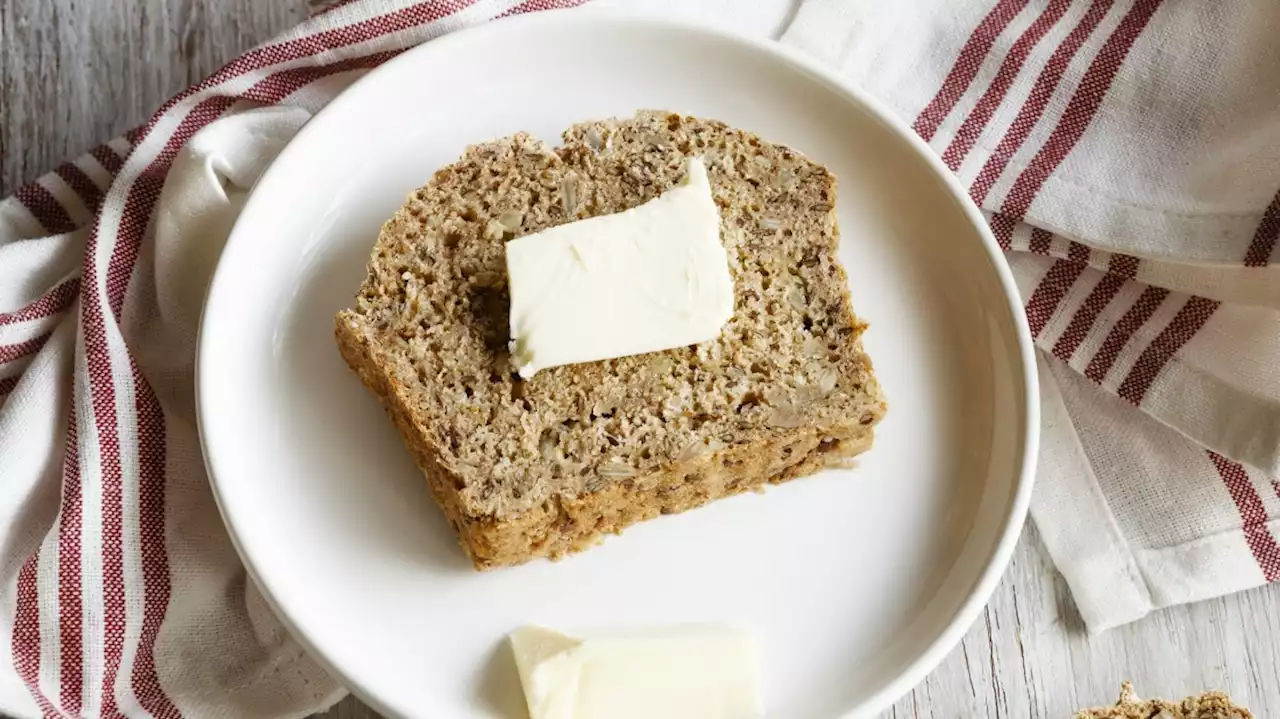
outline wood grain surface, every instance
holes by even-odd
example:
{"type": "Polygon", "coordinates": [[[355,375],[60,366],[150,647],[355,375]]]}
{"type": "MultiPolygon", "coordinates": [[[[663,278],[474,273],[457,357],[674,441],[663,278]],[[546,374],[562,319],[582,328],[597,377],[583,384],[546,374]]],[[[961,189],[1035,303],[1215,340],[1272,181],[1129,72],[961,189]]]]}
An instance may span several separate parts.
{"type": "MultiPolygon", "coordinates": [[[[1163,611],[1137,623],[1095,636],[1086,635],[1063,579],[1055,572],[1033,528],[1027,528],[1010,568],[982,616],[937,670],[885,715],[895,717],[997,717],[1068,718],[1078,708],[1112,702],[1123,679],[1133,680],[1140,695],[1175,697],[1212,689],[1226,691],[1260,717],[1280,716],[1280,586],[1264,587],[1236,595],[1163,611]]],[[[309,15],[308,0],[0,0],[0,197],[62,161],[141,123],[167,97],[201,78],[238,53],[309,15]]],[[[350,698],[322,716],[328,719],[366,719],[377,715],[350,698]]]]}

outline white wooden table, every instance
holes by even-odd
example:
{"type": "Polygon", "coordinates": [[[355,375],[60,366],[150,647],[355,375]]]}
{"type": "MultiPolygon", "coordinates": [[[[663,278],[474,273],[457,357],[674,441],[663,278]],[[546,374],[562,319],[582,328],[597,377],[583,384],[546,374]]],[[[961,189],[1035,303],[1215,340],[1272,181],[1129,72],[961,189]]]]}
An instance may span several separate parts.
{"type": "MultiPolygon", "coordinates": [[[[1063,579],[1055,572],[1033,528],[1027,528],[1006,576],[983,614],[958,647],[930,677],[886,714],[895,717],[1070,717],[1075,708],[1112,702],[1122,680],[1133,680],[1141,695],[1175,697],[1212,689],[1225,690],[1260,717],[1280,716],[1280,587],[1274,586],[1162,612],[1135,624],[1093,637],[1086,635],[1063,579]]],[[[248,47],[307,17],[309,0],[0,0],[0,196],[74,155],[141,122],[160,102],[248,47]]],[[[329,718],[364,719],[377,715],[350,698],[322,716],[329,718]]]]}

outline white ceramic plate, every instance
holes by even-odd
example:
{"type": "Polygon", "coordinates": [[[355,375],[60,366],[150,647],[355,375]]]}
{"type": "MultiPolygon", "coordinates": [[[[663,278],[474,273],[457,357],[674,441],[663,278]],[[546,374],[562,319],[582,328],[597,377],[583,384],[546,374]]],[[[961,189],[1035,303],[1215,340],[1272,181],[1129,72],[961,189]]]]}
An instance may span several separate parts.
{"type": "Polygon", "coordinates": [[[1033,362],[1013,283],[980,216],[930,151],[878,103],[775,44],[611,13],[574,11],[505,20],[431,42],[372,72],[321,112],[282,153],[255,189],[221,257],[205,311],[199,350],[198,413],[209,470],[228,527],[253,577],[301,641],[363,699],[389,716],[443,718],[524,716],[502,636],[519,625],[536,622],[569,631],[711,621],[743,626],[759,640],[768,717],[814,719],[873,713],[910,689],[953,647],[993,590],[1025,518],[1034,461],[1037,413],[1033,362]],[[872,451],[851,471],[835,471],[642,524],[582,555],[483,574],[470,570],[392,425],[337,354],[330,318],[352,301],[380,223],[439,166],[455,159],[467,144],[526,129],[555,142],[561,129],[581,120],[633,113],[643,107],[714,117],[803,151],[838,174],[841,251],[857,312],[872,325],[864,338],[891,404],[872,451]]]}

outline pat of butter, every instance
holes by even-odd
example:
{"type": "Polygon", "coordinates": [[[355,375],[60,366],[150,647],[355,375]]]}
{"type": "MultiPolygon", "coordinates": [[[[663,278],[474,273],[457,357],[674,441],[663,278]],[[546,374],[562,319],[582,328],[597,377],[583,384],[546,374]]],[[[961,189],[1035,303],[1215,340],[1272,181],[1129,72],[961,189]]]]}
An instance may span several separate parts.
{"type": "Polygon", "coordinates": [[[754,645],[746,635],[732,630],[712,627],[684,627],[659,632],[576,639],[539,627],[524,627],[509,636],[532,719],[757,719],[763,715],[758,696],[754,645]]]}
{"type": "Polygon", "coordinates": [[[733,287],[726,254],[719,237],[720,220],[703,161],[692,158],[683,182],[644,204],[623,212],[572,222],[513,240],[505,244],[511,302],[510,323],[512,359],[521,376],[528,378],[545,368],[665,350],[715,339],[733,312],[733,287]]]}

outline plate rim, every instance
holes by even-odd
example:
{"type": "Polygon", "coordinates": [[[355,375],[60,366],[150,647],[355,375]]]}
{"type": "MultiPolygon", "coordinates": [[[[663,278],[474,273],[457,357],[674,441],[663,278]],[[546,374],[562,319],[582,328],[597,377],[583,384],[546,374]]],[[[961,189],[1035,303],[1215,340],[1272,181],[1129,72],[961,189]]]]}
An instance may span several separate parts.
{"type": "Polygon", "coordinates": [[[537,32],[540,27],[570,23],[641,24],[658,31],[672,31],[700,35],[705,39],[733,43],[810,74],[870,113],[926,162],[977,231],[988,262],[999,283],[1014,326],[1018,363],[1011,368],[1021,375],[1022,414],[1020,451],[1021,461],[1009,510],[1003,517],[996,544],[968,594],[944,627],[898,675],[858,704],[843,711],[836,719],[871,716],[883,711],[925,679],[960,642],[994,592],[1009,565],[1028,515],[1039,449],[1040,405],[1038,369],[1031,335],[1013,273],[980,210],[938,155],[879,99],[840,77],[835,71],[802,52],[771,39],[754,37],[688,20],[656,16],[631,9],[605,6],[589,6],[501,17],[453,32],[410,48],[357,79],[311,117],[287,143],[252,186],[222,249],[203,298],[197,336],[194,377],[196,421],[202,459],[219,515],[240,561],[272,612],[307,655],[361,701],[388,718],[400,716],[371,689],[330,660],[292,619],[248,554],[236,530],[214,471],[205,428],[205,394],[212,391],[203,381],[209,308],[229,272],[225,262],[231,243],[247,241],[241,222],[258,200],[257,188],[283,165],[283,161],[312,134],[324,131],[318,120],[342,111],[352,100],[354,88],[374,81],[390,65],[417,61],[415,56],[433,53],[459,42],[481,42],[483,35],[505,32],[537,32]]]}

